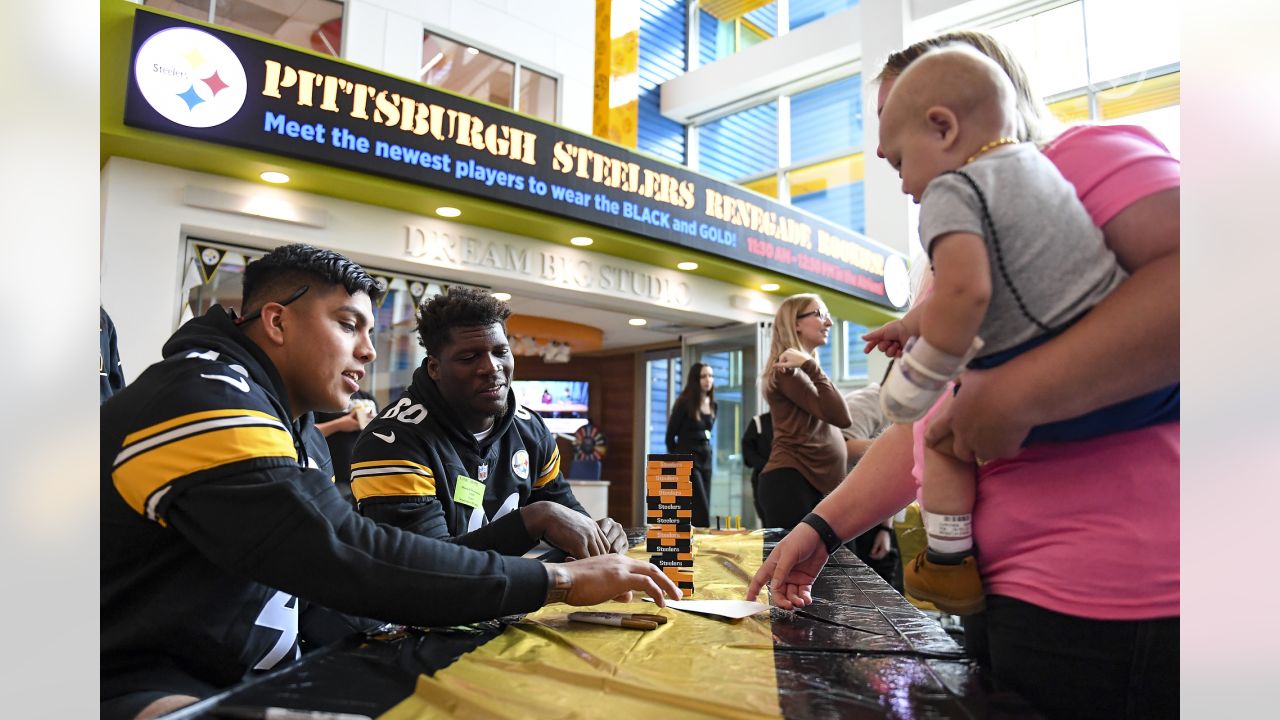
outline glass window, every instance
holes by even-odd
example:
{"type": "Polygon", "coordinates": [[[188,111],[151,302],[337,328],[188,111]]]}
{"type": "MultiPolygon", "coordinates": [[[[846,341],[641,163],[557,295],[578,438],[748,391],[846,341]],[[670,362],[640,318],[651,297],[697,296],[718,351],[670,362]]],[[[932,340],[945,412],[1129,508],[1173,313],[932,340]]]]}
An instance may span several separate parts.
{"type": "Polygon", "coordinates": [[[1082,6],[1079,1],[1016,21],[990,30],[993,36],[1006,44],[1024,67],[1037,92],[1043,96],[1049,96],[1087,86],[1089,81],[1082,6]]]}
{"type": "MultiPolygon", "coordinates": [[[[375,327],[373,337],[377,357],[368,369],[361,388],[374,395],[378,407],[383,408],[399,397],[410,384],[413,372],[426,355],[417,338],[416,309],[420,303],[444,291],[450,284],[443,281],[386,272],[367,267],[368,272],[389,287],[381,303],[374,309],[375,327]]],[[[190,238],[187,248],[181,303],[180,323],[203,314],[216,303],[241,313],[242,278],[245,264],[265,254],[260,250],[252,250],[190,238]]]]}
{"type": "Polygon", "coordinates": [[[505,107],[517,109],[527,114],[554,122],[558,119],[558,80],[546,74],[430,31],[425,31],[423,40],[422,61],[418,79],[426,84],[505,107]],[[515,86],[517,71],[520,79],[518,108],[516,104],[515,86]]]}
{"type": "Polygon", "coordinates": [[[865,343],[860,337],[869,331],[867,327],[844,320],[841,324],[842,344],[844,360],[841,380],[867,380],[868,372],[867,355],[863,351],[865,343]]]}
{"type": "Polygon", "coordinates": [[[793,162],[801,162],[817,157],[862,147],[862,125],[861,74],[856,74],[791,96],[791,149],[793,162]]]}
{"type": "Polygon", "coordinates": [[[860,233],[865,232],[864,178],[864,154],[859,153],[787,172],[792,204],[842,226],[860,233]]]}
{"type": "Polygon", "coordinates": [[[671,406],[681,389],[681,358],[678,350],[648,356],[646,364],[647,392],[648,436],[646,445],[648,454],[666,454],[665,437],[671,406]]]}
{"type": "Polygon", "coordinates": [[[427,31],[424,35],[422,62],[419,78],[423,83],[506,107],[512,107],[515,64],[491,54],[427,31]]]}
{"type": "Polygon", "coordinates": [[[698,18],[699,63],[704,65],[729,56],[776,36],[778,32],[778,19],[776,3],[756,0],[701,0],[698,18]]]}
{"type": "Polygon", "coordinates": [[[211,5],[210,0],[147,0],[147,6],[203,21],[267,37],[336,57],[340,52],[344,4],[338,0],[296,0],[289,2],[274,0],[219,0],[211,5]]]}
{"type": "Polygon", "coordinates": [[[858,4],[858,0],[789,0],[789,27],[791,31],[835,13],[858,4]]]}
{"type": "Polygon", "coordinates": [[[1150,131],[1176,157],[1180,157],[1180,89],[1178,16],[1164,4],[1148,0],[1085,0],[993,29],[993,34],[1011,44],[1040,91],[1054,97],[1048,108],[1066,125],[1085,122],[1138,125],[1150,131]],[[1062,36],[1057,42],[1072,49],[1069,55],[1070,76],[1075,78],[1076,48],[1087,48],[1087,80],[1066,80],[1060,61],[1029,45],[1033,29],[1040,33],[1056,22],[1062,36]],[[1052,78],[1048,84],[1040,82],[1046,76],[1052,78]]]}
{"type": "Polygon", "coordinates": [[[721,179],[730,181],[759,174],[778,165],[777,147],[778,105],[776,101],[736,113],[699,127],[699,167],[702,172],[721,179]]]}
{"type": "Polygon", "coordinates": [[[1089,0],[1084,6],[1085,31],[1088,39],[1088,59],[1091,76],[1094,82],[1111,78],[1116,78],[1179,62],[1180,54],[1180,19],[1176,4],[1154,0],[1089,0]]]}
{"type": "Polygon", "coordinates": [[[522,66],[520,70],[520,82],[519,105],[518,110],[526,114],[552,121],[557,120],[557,80],[550,76],[522,66]]]}

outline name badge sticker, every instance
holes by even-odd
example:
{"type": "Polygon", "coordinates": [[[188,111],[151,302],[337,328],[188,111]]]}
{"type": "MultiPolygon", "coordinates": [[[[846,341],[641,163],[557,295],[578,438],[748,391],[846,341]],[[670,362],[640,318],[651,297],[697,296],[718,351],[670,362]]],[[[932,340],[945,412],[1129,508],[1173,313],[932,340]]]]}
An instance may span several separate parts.
{"type": "Polygon", "coordinates": [[[453,496],[454,502],[473,508],[480,508],[483,502],[486,486],[482,483],[459,473],[456,480],[453,496]]]}

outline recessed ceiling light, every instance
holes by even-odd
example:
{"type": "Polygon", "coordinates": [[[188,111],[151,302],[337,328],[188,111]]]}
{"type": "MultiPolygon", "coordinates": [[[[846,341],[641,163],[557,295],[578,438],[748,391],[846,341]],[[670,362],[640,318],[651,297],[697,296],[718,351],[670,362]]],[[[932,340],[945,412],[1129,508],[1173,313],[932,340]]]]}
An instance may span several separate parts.
{"type": "Polygon", "coordinates": [[[466,52],[470,55],[475,55],[479,53],[478,49],[474,47],[467,47],[466,52]]]}
{"type": "Polygon", "coordinates": [[[260,174],[260,178],[264,181],[275,184],[281,184],[289,182],[290,178],[287,174],[276,171],[265,171],[260,174]]]}
{"type": "Polygon", "coordinates": [[[678,263],[676,267],[681,270],[686,271],[690,271],[695,270],[699,267],[698,263],[690,261],[684,261],[678,263]]]}
{"type": "Polygon", "coordinates": [[[494,298],[500,301],[506,302],[510,300],[512,296],[508,293],[504,292],[495,292],[491,294],[494,298]]]}
{"type": "Polygon", "coordinates": [[[780,285],[777,283],[770,282],[761,284],[760,289],[767,292],[772,292],[776,291],[780,289],[780,285]]]}
{"type": "Polygon", "coordinates": [[[577,236],[570,239],[570,243],[575,246],[584,247],[592,245],[594,241],[592,238],[584,236],[577,236]]]}
{"type": "Polygon", "coordinates": [[[631,326],[643,326],[647,324],[647,320],[643,318],[632,318],[628,321],[631,326]]]}
{"type": "Polygon", "coordinates": [[[435,210],[436,214],[442,217],[457,217],[461,215],[461,210],[453,207],[449,207],[439,207],[435,210]]]}

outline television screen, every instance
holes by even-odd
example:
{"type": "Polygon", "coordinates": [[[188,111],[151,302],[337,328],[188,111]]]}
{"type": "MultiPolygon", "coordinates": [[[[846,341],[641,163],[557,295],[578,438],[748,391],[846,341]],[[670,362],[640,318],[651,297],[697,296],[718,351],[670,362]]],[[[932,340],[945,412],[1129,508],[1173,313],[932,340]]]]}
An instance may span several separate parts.
{"type": "Polygon", "coordinates": [[[515,380],[510,384],[516,395],[518,403],[538,413],[552,432],[558,434],[571,434],[588,422],[589,383],[585,381],[565,380],[515,380]]]}

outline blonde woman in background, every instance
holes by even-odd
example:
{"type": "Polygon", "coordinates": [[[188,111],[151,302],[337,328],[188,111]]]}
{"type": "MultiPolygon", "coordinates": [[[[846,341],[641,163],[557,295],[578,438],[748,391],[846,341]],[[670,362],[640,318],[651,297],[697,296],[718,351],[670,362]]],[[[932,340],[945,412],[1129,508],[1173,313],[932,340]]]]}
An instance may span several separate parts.
{"type": "Polygon", "coordinates": [[[802,520],[845,477],[846,447],[841,431],[852,423],[843,397],[819,366],[816,350],[828,342],[832,321],[823,300],[817,294],[798,294],[784,300],[774,319],[770,352],[761,377],[761,385],[773,419],[773,442],[769,459],[759,477],[759,492],[763,526],[790,529],[802,520]]]}

